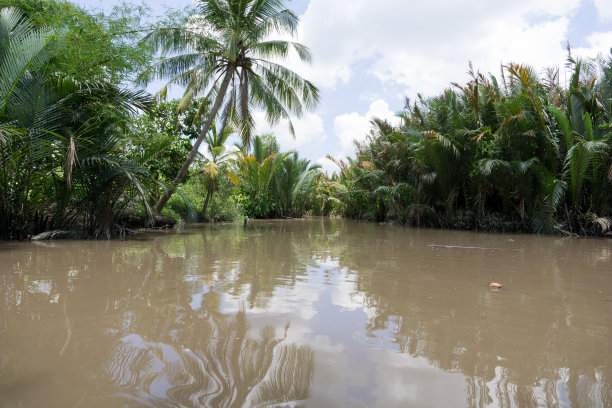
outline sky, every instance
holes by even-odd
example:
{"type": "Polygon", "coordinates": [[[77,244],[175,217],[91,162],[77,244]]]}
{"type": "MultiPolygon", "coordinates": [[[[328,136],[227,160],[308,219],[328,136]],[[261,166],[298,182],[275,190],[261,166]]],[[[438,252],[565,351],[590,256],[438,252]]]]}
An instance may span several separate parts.
{"type": "MultiPolygon", "coordinates": [[[[284,64],[315,83],[321,91],[321,102],[316,110],[293,120],[297,137],[291,136],[285,123],[272,129],[265,121],[263,113],[256,114],[258,133],[274,132],[283,150],[297,150],[300,155],[320,164],[329,172],[337,169],[324,155],[342,158],[354,155],[354,141],[364,140],[369,131],[370,120],[375,117],[396,121],[395,114],[403,108],[406,96],[413,100],[419,92],[423,97],[439,95],[452,82],[466,82],[469,61],[479,72],[499,75],[501,64],[515,62],[529,64],[541,73],[546,67],[559,67],[561,82],[566,78],[564,67],[568,41],[574,56],[594,57],[600,54],[609,55],[612,44],[612,0],[516,0],[512,2],[497,0],[292,0],[286,4],[301,17],[296,40],[309,47],[313,55],[312,65],[301,64],[294,56],[284,64]]],[[[177,8],[190,5],[192,0],[148,0],[153,14],[162,15],[166,6],[177,8]]],[[[108,10],[120,0],[73,0],[86,9],[108,10]]],[[[140,4],[136,0],[126,2],[140,4]]]]}

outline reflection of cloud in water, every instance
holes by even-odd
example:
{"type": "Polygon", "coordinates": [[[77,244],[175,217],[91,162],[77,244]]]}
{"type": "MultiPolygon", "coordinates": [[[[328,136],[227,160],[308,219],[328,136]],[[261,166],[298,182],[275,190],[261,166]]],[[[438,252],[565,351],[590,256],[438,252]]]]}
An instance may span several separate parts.
{"type": "Polygon", "coordinates": [[[207,285],[203,285],[201,289],[201,291],[199,291],[191,295],[192,299],[190,303],[189,304],[192,310],[197,310],[201,308],[202,307],[202,303],[206,294],[210,292],[210,287],[207,285]]]}
{"type": "Polygon", "coordinates": [[[367,358],[377,363],[376,376],[376,388],[375,393],[381,397],[377,402],[380,406],[415,406],[424,407],[429,406],[433,407],[440,406],[461,406],[464,400],[465,390],[465,379],[463,375],[444,371],[434,367],[424,358],[411,356],[406,354],[385,350],[377,350],[369,353],[367,358]]]}
{"type": "Polygon", "coordinates": [[[117,389],[105,394],[105,398],[116,399],[125,404],[131,401],[158,407],[198,407],[203,406],[220,407],[263,406],[300,401],[309,398],[314,368],[314,353],[310,347],[291,344],[281,344],[286,337],[276,337],[276,330],[270,326],[262,328],[257,337],[249,337],[245,313],[241,312],[229,318],[212,318],[201,323],[209,326],[205,331],[197,329],[196,344],[191,348],[183,347],[179,348],[163,343],[149,342],[135,334],[127,335],[119,341],[107,365],[107,372],[111,381],[117,389]]]}
{"type": "Polygon", "coordinates": [[[358,290],[355,279],[349,279],[348,273],[345,269],[340,272],[338,272],[332,277],[333,285],[333,289],[331,293],[331,302],[333,305],[341,307],[343,309],[352,311],[360,309],[366,314],[369,320],[373,319],[376,315],[376,311],[375,308],[367,306],[364,292],[358,290]]]}
{"type": "Polygon", "coordinates": [[[52,282],[49,278],[49,280],[34,280],[29,283],[28,288],[28,292],[33,294],[36,293],[45,294],[49,296],[51,295],[52,287],[52,282]]]}
{"type": "Polygon", "coordinates": [[[362,310],[370,321],[376,314],[375,308],[369,307],[366,303],[365,293],[357,288],[357,274],[345,267],[340,267],[339,261],[329,256],[317,260],[318,267],[322,270],[319,273],[326,276],[326,283],[330,291],[331,305],[340,307],[343,310],[351,311],[362,310]]]}
{"type": "Polygon", "coordinates": [[[333,259],[332,257],[328,256],[324,257],[326,258],[320,257],[316,257],[314,258],[317,263],[318,267],[325,267],[325,269],[330,269],[339,268],[339,263],[337,259],[333,259]]]}
{"type": "MultiPolygon", "coordinates": [[[[264,307],[253,306],[248,309],[249,313],[258,314],[269,314],[278,315],[290,314],[305,320],[310,320],[316,316],[317,312],[316,304],[319,300],[321,289],[324,285],[331,290],[332,304],[351,311],[362,309],[369,318],[373,318],[375,314],[375,309],[365,306],[365,300],[363,292],[359,291],[347,268],[340,268],[338,262],[330,257],[318,259],[316,268],[309,267],[310,271],[305,280],[297,281],[292,286],[277,286],[274,290],[274,295],[269,298],[264,307]]],[[[220,308],[220,313],[237,313],[241,305],[246,303],[251,289],[249,284],[244,284],[238,295],[223,293],[220,308]]]]}
{"type": "MultiPolygon", "coordinates": [[[[305,320],[311,320],[317,313],[314,304],[319,298],[320,287],[312,282],[298,281],[292,287],[278,286],[274,289],[274,295],[266,302],[265,307],[258,307],[256,306],[249,308],[249,313],[253,313],[280,314],[278,315],[290,314],[305,320]]],[[[250,292],[249,285],[243,285],[240,295],[223,294],[221,304],[219,308],[220,312],[226,314],[235,313],[240,309],[240,305],[246,303],[250,292]]]]}
{"type": "Polygon", "coordinates": [[[432,366],[425,358],[415,357],[395,351],[379,349],[363,349],[357,354],[348,349],[330,346],[328,339],[319,336],[314,345],[317,357],[317,376],[313,385],[312,397],[309,401],[309,406],[330,408],[347,406],[354,407],[444,407],[465,406],[465,377],[459,373],[448,372],[432,366]]]}

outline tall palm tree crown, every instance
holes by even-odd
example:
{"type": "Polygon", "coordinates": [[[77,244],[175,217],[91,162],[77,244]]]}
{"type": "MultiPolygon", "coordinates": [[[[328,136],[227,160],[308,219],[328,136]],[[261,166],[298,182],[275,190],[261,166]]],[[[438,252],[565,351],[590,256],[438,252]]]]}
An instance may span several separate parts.
{"type": "MultiPolygon", "coordinates": [[[[253,109],[263,109],[270,124],[276,124],[282,119],[289,119],[290,132],[294,132],[290,117],[290,112],[300,117],[305,109],[313,109],[319,101],[319,92],[315,85],[274,60],[287,58],[293,50],[300,60],[310,62],[311,56],[307,47],[295,42],[273,39],[274,35],[295,35],[299,18],[290,10],[286,9],[282,0],[202,0],[198,6],[198,15],[190,19],[184,27],[159,29],[148,35],[144,40],[163,50],[164,58],[141,75],[140,79],[144,84],[155,78],[169,80],[159,93],[159,97],[165,97],[169,85],[178,85],[186,88],[179,108],[187,105],[193,98],[203,94],[213,103],[199,138],[195,141],[191,154],[177,175],[172,186],[156,205],[155,210],[160,211],[183,178],[217,115],[221,112],[222,128],[231,125],[241,137],[244,145],[249,146],[254,125],[253,109]]],[[[198,113],[203,117],[207,106],[203,105],[198,113]]]]}

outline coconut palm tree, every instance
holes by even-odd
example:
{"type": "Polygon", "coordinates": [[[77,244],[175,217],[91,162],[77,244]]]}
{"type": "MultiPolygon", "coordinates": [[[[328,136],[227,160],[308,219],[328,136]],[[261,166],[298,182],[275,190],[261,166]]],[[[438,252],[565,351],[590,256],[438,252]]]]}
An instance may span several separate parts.
{"type": "Polygon", "coordinates": [[[238,184],[238,177],[224,165],[231,160],[235,153],[227,150],[225,144],[232,130],[225,128],[218,132],[213,124],[209,133],[204,140],[207,145],[207,150],[211,159],[204,166],[202,172],[206,175],[207,192],[204,204],[200,214],[200,218],[205,218],[206,211],[215,190],[220,170],[235,184],[238,184]]]}
{"type": "MultiPolygon", "coordinates": [[[[198,17],[192,17],[184,27],[158,29],[149,34],[144,41],[167,52],[162,60],[148,69],[139,78],[144,84],[155,78],[169,80],[158,95],[163,98],[169,85],[177,85],[186,87],[179,109],[202,92],[213,102],[200,134],[189,156],[173,181],[171,186],[155,205],[155,211],[161,211],[187,172],[218,113],[222,112],[222,124],[233,122],[245,146],[249,145],[254,124],[252,109],[258,108],[264,111],[269,122],[274,125],[282,119],[288,119],[290,111],[299,117],[305,108],[312,109],[320,99],[316,85],[274,61],[288,57],[293,50],[300,60],[308,62],[312,59],[309,50],[301,44],[283,40],[272,39],[273,35],[294,34],[298,23],[298,18],[293,12],[285,8],[283,0],[202,0],[198,6],[198,17]]],[[[204,114],[206,107],[202,107],[200,114],[204,114]]],[[[290,128],[293,133],[293,127],[289,119],[290,128]]]]}

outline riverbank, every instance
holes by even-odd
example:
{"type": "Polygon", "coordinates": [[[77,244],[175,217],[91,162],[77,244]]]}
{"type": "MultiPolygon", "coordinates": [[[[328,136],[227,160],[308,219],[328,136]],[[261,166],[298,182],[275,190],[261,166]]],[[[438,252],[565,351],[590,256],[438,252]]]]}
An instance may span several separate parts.
{"type": "Polygon", "coordinates": [[[399,219],[392,217],[386,217],[382,219],[376,219],[376,217],[345,217],[351,219],[388,223],[394,225],[433,229],[496,233],[515,233],[541,235],[554,235],[574,237],[605,237],[612,238],[612,231],[606,231],[597,224],[591,223],[590,227],[580,229],[581,233],[575,233],[568,230],[567,226],[562,223],[553,224],[547,232],[534,232],[533,227],[527,223],[523,222],[516,218],[509,217],[499,214],[487,214],[483,216],[476,216],[473,212],[465,211],[459,211],[453,216],[446,216],[434,214],[429,214],[418,219],[418,224],[413,220],[399,219]]]}

